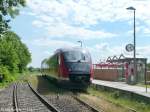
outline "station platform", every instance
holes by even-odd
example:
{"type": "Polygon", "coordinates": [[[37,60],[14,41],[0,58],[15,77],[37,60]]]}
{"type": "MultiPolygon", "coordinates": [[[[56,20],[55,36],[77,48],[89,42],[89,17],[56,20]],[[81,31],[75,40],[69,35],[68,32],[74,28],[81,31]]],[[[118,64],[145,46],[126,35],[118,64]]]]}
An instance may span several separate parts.
{"type": "Polygon", "coordinates": [[[93,80],[92,83],[93,84],[97,86],[101,86],[111,88],[117,90],[119,90],[127,92],[138,95],[148,98],[150,101],[150,88],[147,88],[147,92],[146,93],[146,88],[144,87],[142,87],[134,85],[129,85],[124,82],[115,82],[109,81],[97,80],[93,80]]]}

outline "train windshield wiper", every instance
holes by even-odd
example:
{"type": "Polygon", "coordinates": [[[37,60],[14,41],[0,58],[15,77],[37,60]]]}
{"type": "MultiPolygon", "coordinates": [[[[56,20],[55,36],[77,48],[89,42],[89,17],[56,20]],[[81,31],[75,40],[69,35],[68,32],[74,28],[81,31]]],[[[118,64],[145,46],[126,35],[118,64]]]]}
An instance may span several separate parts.
{"type": "Polygon", "coordinates": [[[76,62],[81,62],[81,59],[80,59],[76,62]]]}

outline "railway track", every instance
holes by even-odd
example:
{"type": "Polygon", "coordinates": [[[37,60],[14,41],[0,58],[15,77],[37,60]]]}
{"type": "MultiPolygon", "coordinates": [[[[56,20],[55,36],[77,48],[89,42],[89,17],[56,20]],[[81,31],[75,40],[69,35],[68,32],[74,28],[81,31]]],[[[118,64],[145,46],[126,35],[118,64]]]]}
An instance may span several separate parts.
{"type": "Polygon", "coordinates": [[[40,112],[38,111],[43,112],[59,112],[58,110],[49,103],[32,88],[31,87],[28,83],[17,83],[12,85],[8,88],[2,91],[0,91],[0,112],[40,112]]]}
{"type": "Polygon", "coordinates": [[[13,92],[13,85],[10,86],[6,89],[2,91],[0,91],[0,112],[13,112],[13,104],[12,100],[13,92]]]}
{"type": "Polygon", "coordinates": [[[102,111],[96,109],[87,103],[82,100],[76,96],[72,96],[73,98],[88,108],[93,112],[104,112],[104,110],[100,110],[102,111]]]}
{"type": "Polygon", "coordinates": [[[13,99],[14,105],[14,112],[32,112],[36,111],[37,112],[37,111],[44,112],[59,112],[56,108],[49,103],[33,89],[30,85],[31,84],[25,83],[21,83],[19,84],[15,84],[14,91],[13,99]]]}
{"type": "Polygon", "coordinates": [[[17,86],[18,85],[14,84],[13,91],[13,96],[12,101],[13,99],[13,111],[15,112],[19,112],[18,104],[17,99],[17,86]]]}
{"type": "Polygon", "coordinates": [[[29,83],[17,83],[15,84],[4,91],[2,92],[0,92],[0,112],[33,112],[37,111],[44,112],[102,112],[95,109],[74,95],[70,94],[72,95],[66,94],[60,95],[52,94],[54,95],[43,96],[38,93],[33,89],[29,83]]]}
{"type": "Polygon", "coordinates": [[[73,95],[64,95],[60,94],[62,95],[49,95],[45,96],[48,100],[49,102],[53,104],[56,108],[62,112],[103,112],[105,111],[99,110],[98,110],[88,104],[81,100],[77,97],[73,95]]]}
{"type": "Polygon", "coordinates": [[[54,94],[46,95],[42,96],[33,89],[30,84],[28,84],[30,88],[37,97],[39,97],[39,99],[43,99],[42,100],[46,98],[47,99],[46,101],[46,105],[49,104],[53,105],[52,106],[52,108],[56,109],[54,110],[52,111],[54,112],[103,112],[102,110],[100,111],[94,108],[88,104],[78,98],[77,95],[72,92],[71,91],[71,95],[69,94],[62,94],[64,95],[54,94]]]}
{"type": "Polygon", "coordinates": [[[105,112],[102,109],[100,110],[95,109],[92,105],[91,107],[90,105],[79,98],[77,93],[79,93],[76,91],[81,91],[80,89],[75,91],[71,89],[65,89],[59,86],[54,82],[53,82],[46,78],[41,76],[39,76],[39,79],[41,83],[40,87],[44,87],[37,90],[46,97],[50,103],[52,103],[56,108],[62,112],[105,112]],[[56,88],[54,93],[49,92],[49,94],[47,95],[44,94],[48,92],[47,91],[49,87],[48,85],[53,85],[52,89],[56,88]]]}

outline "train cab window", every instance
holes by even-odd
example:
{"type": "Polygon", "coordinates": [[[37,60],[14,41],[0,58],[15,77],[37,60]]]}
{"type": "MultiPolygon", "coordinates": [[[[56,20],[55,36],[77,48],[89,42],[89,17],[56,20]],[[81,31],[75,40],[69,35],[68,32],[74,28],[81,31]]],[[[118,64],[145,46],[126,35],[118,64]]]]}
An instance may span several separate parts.
{"type": "Polygon", "coordinates": [[[68,51],[63,53],[65,61],[87,61],[85,62],[89,61],[89,57],[88,54],[80,51],[68,51]]]}

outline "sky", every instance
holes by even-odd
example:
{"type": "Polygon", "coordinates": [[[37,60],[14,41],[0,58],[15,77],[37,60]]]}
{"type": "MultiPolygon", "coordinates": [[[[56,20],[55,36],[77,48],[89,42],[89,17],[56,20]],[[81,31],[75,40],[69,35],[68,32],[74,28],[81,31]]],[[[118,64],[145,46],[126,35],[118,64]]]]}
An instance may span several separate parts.
{"type": "Polygon", "coordinates": [[[26,44],[30,51],[32,55],[32,61],[29,66],[40,67],[41,61],[45,58],[47,58],[52,55],[55,50],[61,47],[73,47],[80,46],[79,40],[83,42],[83,47],[88,49],[92,56],[93,63],[97,63],[101,61],[105,61],[109,55],[111,56],[123,54],[128,57],[133,57],[133,52],[127,52],[125,49],[125,45],[133,43],[133,11],[125,9],[128,7],[132,6],[136,9],[135,13],[136,23],[136,56],[139,57],[147,58],[149,63],[150,61],[150,7],[150,0],[27,0],[27,6],[20,9],[20,15],[18,16],[10,22],[11,29],[19,35],[22,41],[26,44]]]}

